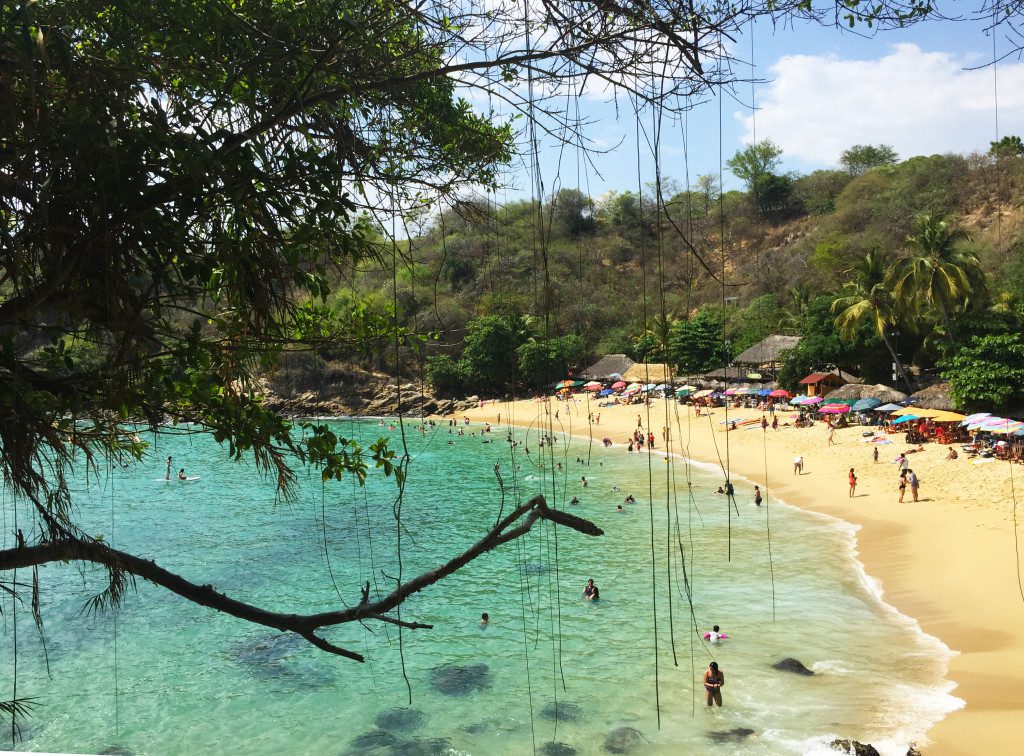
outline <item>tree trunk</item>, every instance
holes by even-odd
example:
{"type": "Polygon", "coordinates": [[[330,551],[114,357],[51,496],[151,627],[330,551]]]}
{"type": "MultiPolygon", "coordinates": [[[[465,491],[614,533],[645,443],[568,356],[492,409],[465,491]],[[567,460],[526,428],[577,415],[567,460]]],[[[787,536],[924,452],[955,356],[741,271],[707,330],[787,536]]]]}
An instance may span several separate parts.
{"type": "Polygon", "coordinates": [[[908,393],[914,393],[913,385],[906,368],[900,360],[887,334],[883,328],[880,332],[880,334],[891,355],[899,373],[903,378],[908,389],[908,393]]]}

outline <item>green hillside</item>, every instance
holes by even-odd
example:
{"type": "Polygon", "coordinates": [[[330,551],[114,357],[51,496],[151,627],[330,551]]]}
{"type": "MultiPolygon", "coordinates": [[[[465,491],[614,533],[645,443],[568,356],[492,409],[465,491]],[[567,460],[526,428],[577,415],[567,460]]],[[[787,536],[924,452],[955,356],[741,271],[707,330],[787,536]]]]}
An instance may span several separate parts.
{"type": "MultiPolygon", "coordinates": [[[[781,152],[767,141],[737,153],[729,165],[748,187],[719,196],[715,177],[699,176],[687,192],[666,179],[661,203],[654,185],[588,197],[577,189],[562,189],[543,204],[522,200],[502,205],[488,198],[469,199],[428,220],[396,254],[397,270],[348,271],[336,292],[340,304],[360,303],[382,313],[397,308],[397,319],[412,332],[427,335],[402,351],[409,370],[427,375],[443,391],[499,392],[514,384],[533,388],[602,354],[624,352],[635,358],[671,362],[684,374],[711,369],[772,332],[804,336],[778,378],[789,385],[808,370],[832,365],[870,380],[891,382],[892,352],[925,375],[937,375],[958,352],[992,336],[1013,353],[1019,348],[1024,304],[1024,158],[1019,139],[1010,137],[985,154],[916,156],[900,162],[887,146],[858,146],[844,152],[843,168],[800,175],[778,173],[781,152]]],[[[375,357],[381,368],[393,363],[393,352],[375,357]]]]}

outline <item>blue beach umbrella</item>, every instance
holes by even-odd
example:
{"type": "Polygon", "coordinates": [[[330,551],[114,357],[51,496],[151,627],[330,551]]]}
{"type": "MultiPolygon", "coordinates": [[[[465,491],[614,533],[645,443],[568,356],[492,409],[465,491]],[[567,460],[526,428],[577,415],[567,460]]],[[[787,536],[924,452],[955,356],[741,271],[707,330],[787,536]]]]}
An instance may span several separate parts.
{"type": "Polygon", "coordinates": [[[920,419],[918,415],[908,414],[907,415],[903,415],[893,420],[893,424],[897,424],[914,420],[920,419]]]}
{"type": "Polygon", "coordinates": [[[852,405],[852,411],[859,411],[870,410],[880,406],[881,402],[878,398],[865,398],[857,401],[852,405]]]}
{"type": "Polygon", "coordinates": [[[767,396],[771,394],[772,390],[773,389],[767,388],[762,388],[757,391],[757,395],[760,396],[767,396]]]}
{"type": "Polygon", "coordinates": [[[596,395],[599,397],[604,397],[610,395],[614,393],[612,389],[608,388],[602,390],[596,395]]]}

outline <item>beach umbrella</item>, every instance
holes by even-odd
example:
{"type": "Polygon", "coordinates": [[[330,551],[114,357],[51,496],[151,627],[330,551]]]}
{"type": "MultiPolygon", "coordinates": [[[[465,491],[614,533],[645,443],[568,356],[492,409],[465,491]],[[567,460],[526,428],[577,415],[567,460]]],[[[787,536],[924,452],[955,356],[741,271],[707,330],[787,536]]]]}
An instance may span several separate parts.
{"type": "Polygon", "coordinates": [[[649,392],[655,390],[656,388],[655,384],[646,384],[641,388],[645,392],[649,392]]]}
{"type": "Polygon", "coordinates": [[[767,388],[763,388],[756,391],[758,396],[768,396],[772,394],[772,390],[767,388]]]}
{"type": "Polygon", "coordinates": [[[682,387],[675,391],[676,396],[682,397],[687,396],[692,390],[686,387],[682,387]]]}
{"type": "Polygon", "coordinates": [[[892,403],[888,403],[874,408],[874,411],[883,412],[890,412],[894,410],[901,410],[905,408],[900,405],[892,403]]]}
{"type": "Polygon", "coordinates": [[[614,393],[612,389],[608,388],[605,388],[600,391],[597,395],[599,397],[604,397],[610,395],[614,393]]]}
{"type": "Polygon", "coordinates": [[[797,405],[802,404],[803,400],[808,397],[802,396],[797,396],[790,399],[789,403],[792,405],[797,405]]]}
{"type": "Polygon", "coordinates": [[[635,391],[640,389],[641,388],[641,384],[637,383],[630,383],[626,388],[627,391],[635,391]]]}
{"type": "Polygon", "coordinates": [[[870,398],[861,399],[857,401],[851,406],[854,411],[862,411],[874,409],[880,406],[881,402],[878,398],[868,397],[870,398]]]}
{"type": "Polygon", "coordinates": [[[714,393],[712,389],[706,389],[697,392],[693,394],[693,398],[704,398],[710,396],[714,393]]]}
{"type": "Polygon", "coordinates": [[[736,394],[737,390],[738,389],[732,388],[731,388],[724,390],[723,395],[730,396],[736,394]]]}
{"type": "Polygon", "coordinates": [[[615,379],[620,380],[622,379],[622,375],[620,373],[615,372],[608,374],[606,377],[610,379],[615,379]]]}
{"type": "Polygon", "coordinates": [[[810,397],[804,397],[800,403],[802,405],[810,405],[822,403],[823,401],[822,397],[818,396],[812,396],[810,397]]]}
{"type": "Polygon", "coordinates": [[[653,389],[656,391],[662,391],[668,388],[669,387],[665,384],[659,384],[653,389]]]}
{"type": "Polygon", "coordinates": [[[620,389],[624,388],[628,385],[623,381],[619,380],[612,384],[611,389],[620,389]]]}
{"type": "Polygon", "coordinates": [[[995,421],[987,421],[981,428],[981,430],[1000,434],[1014,432],[1020,428],[1024,427],[1024,423],[1009,419],[999,418],[995,421]]]}
{"type": "Polygon", "coordinates": [[[576,380],[571,382],[571,387],[576,387],[583,386],[584,382],[580,380],[576,380]]]}
{"type": "Polygon", "coordinates": [[[757,393],[757,389],[750,387],[744,387],[737,389],[736,394],[741,395],[753,395],[757,393]]]}
{"type": "Polygon", "coordinates": [[[845,407],[828,406],[824,406],[817,409],[818,412],[824,414],[841,414],[849,410],[845,407]]]}
{"type": "Polygon", "coordinates": [[[919,416],[912,414],[908,414],[901,416],[892,421],[894,425],[897,424],[919,419],[919,416]]]}
{"type": "Polygon", "coordinates": [[[969,415],[961,422],[961,426],[969,425],[974,422],[991,416],[991,414],[986,412],[982,412],[980,413],[976,413],[969,415]]]}
{"type": "Polygon", "coordinates": [[[790,392],[784,389],[775,389],[770,392],[769,396],[776,397],[785,397],[787,398],[791,396],[790,392]]]}
{"type": "Polygon", "coordinates": [[[682,386],[677,390],[682,391],[696,391],[697,387],[687,384],[682,386]]]}

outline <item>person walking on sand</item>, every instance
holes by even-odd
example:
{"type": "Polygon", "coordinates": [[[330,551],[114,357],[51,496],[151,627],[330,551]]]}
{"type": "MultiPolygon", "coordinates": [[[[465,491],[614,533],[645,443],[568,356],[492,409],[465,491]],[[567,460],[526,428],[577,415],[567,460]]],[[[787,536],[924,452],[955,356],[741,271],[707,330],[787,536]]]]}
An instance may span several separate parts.
{"type": "Polygon", "coordinates": [[[771,425],[772,429],[777,431],[779,423],[778,422],[778,417],[773,415],[772,423],[771,425]]]}
{"type": "Polygon", "coordinates": [[[875,445],[873,451],[873,463],[877,464],[879,457],[879,452],[878,447],[879,446],[875,445]]]}
{"type": "Polygon", "coordinates": [[[851,467],[849,471],[849,495],[851,498],[855,496],[855,492],[857,483],[857,477],[854,468],[851,467]]]}
{"type": "Polygon", "coordinates": [[[920,483],[918,477],[912,469],[908,469],[907,481],[909,482],[914,503],[918,501],[920,483]]]}
{"type": "Polygon", "coordinates": [[[714,702],[720,708],[722,705],[721,689],[724,685],[724,674],[719,668],[717,662],[712,661],[704,675],[703,683],[707,693],[707,704],[710,708],[714,702]]]}
{"type": "Polygon", "coordinates": [[[901,503],[904,501],[905,492],[906,488],[906,478],[901,474],[899,478],[899,482],[898,487],[899,495],[898,502],[901,503]]]}
{"type": "Polygon", "coordinates": [[[835,445],[834,436],[835,432],[835,428],[830,424],[829,425],[828,445],[835,445]]]}

